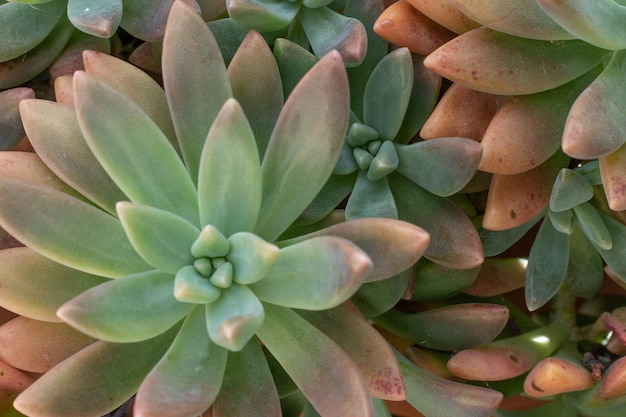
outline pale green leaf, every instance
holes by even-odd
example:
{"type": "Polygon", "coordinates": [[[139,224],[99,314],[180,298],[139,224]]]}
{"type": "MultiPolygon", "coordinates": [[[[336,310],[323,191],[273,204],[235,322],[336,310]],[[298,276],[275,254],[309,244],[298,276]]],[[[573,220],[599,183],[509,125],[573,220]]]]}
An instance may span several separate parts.
{"type": "Polygon", "coordinates": [[[125,402],[136,392],[144,378],[166,351],[178,329],[175,328],[156,338],[137,343],[118,344],[99,341],[83,349],[49,371],[18,396],[14,404],[19,411],[27,415],[53,417],[99,417],[114,410],[125,402]]]}
{"type": "Polygon", "coordinates": [[[172,212],[194,224],[199,224],[196,190],[181,160],[161,130],[139,106],[121,93],[97,78],[84,72],[76,72],[74,76],[75,100],[79,124],[89,147],[108,174],[133,202],[148,205],[172,212]]]}
{"type": "Polygon", "coordinates": [[[587,237],[596,245],[605,250],[610,250],[613,246],[611,235],[598,210],[588,202],[581,203],[573,208],[578,224],[587,237]]]}
{"type": "Polygon", "coordinates": [[[560,232],[555,229],[549,219],[543,220],[529,254],[526,274],[525,295],[526,304],[530,311],[536,310],[548,302],[558,291],[566,277],[569,259],[569,235],[560,232]]]}
{"type": "Polygon", "coordinates": [[[577,297],[588,299],[595,297],[603,283],[604,274],[602,260],[599,253],[595,249],[592,243],[578,227],[574,227],[570,239],[570,252],[567,273],[565,280],[570,291],[577,297]]]}
{"type": "Polygon", "coordinates": [[[263,197],[260,216],[254,233],[269,241],[276,239],[302,212],[311,202],[329,178],[339,156],[346,131],[349,117],[348,86],[346,72],[338,52],[331,52],[324,57],[309,71],[290,95],[278,119],[262,163],[263,197]]]}
{"type": "Polygon", "coordinates": [[[262,342],[294,381],[302,392],[321,415],[373,417],[373,411],[367,385],[361,373],[349,356],[330,339],[297,314],[289,309],[266,304],[266,318],[258,334],[262,342]]]}
{"type": "Polygon", "coordinates": [[[69,0],[67,6],[67,11],[68,17],[72,24],[80,30],[91,35],[106,38],[111,37],[117,30],[122,17],[123,5],[122,0],[69,0]]]}
{"type": "Polygon", "coordinates": [[[198,201],[202,226],[212,224],[227,237],[237,232],[252,231],[256,223],[261,205],[262,190],[260,161],[253,132],[238,102],[230,98],[222,108],[210,130],[202,152],[199,169],[198,188],[198,201]]]}
{"type": "Polygon", "coordinates": [[[356,173],[345,175],[331,175],[327,182],[316,197],[298,218],[298,223],[306,225],[312,224],[320,221],[331,213],[351,192],[354,186],[358,173],[356,173]]]}
{"type": "Polygon", "coordinates": [[[356,182],[346,205],[346,219],[350,220],[359,218],[372,217],[380,217],[394,219],[398,219],[398,213],[395,201],[389,186],[388,177],[384,177],[374,182],[368,178],[366,171],[359,171],[356,182]]]}
{"type": "Polygon", "coordinates": [[[280,38],[274,42],[273,52],[280,72],[282,82],[283,92],[286,98],[290,94],[300,80],[315,64],[319,59],[310,52],[291,40],[280,38]]]}
{"type": "Polygon", "coordinates": [[[413,85],[413,63],[410,51],[406,48],[398,48],[382,58],[371,74],[363,92],[363,122],[377,131],[382,140],[393,140],[399,131],[403,122],[409,102],[413,85]]]}
{"type": "Polygon", "coordinates": [[[189,4],[195,4],[185,1],[177,2],[173,0],[160,0],[156,2],[153,0],[134,0],[130,1],[124,1],[124,6],[122,18],[120,25],[123,29],[136,38],[146,41],[154,42],[161,41],[163,37],[170,10],[173,6],[173,4],[180,3],[185,5],[185,7],[190,7],[189,4]],[[150,13],[145,12],[149,9],[150,13]]]}
{"type": "Polygon", "coordinates": [[[227,259],[232,265],[234,269],[234,279],[236,283],[247,285],[262,279],[271,269],[277,260],[280,254],[280,250],[277,246],[264,241],[253,234],[245,232],[240,232],[229,237],[230,250],[228,254],[227,259]]]}
{"type": "Polygon", "coordinates": [[[174,275],[184,266],[193,263],[194,259],[191,250],[193,244],[200,234],[200,230],[185,220],[174,214],[155,208],[127,202],[119,202],[116,207],[122,225],[132,245],[139,255],[149,264],[157,269],[174,275]]]}
{"type": "Polygon", "coordinates": [[[37,252],[53,260],[69,267],[93,274],[111,278],[115,278],[151,269],[132,247],[119,221],[105,212],[66,194],[49,188],[7,177],[0,177],[0,219],[0,225],[19,240],[37,252]],[[40,211],[45,206],[45,217],[40,211]]]}
{"type": "Polygon", "coordinates": [[[40,255],[25,246],[0,250],[0,262],[3,272],[0,276],[0,286],[2,290],[0,294],[0,305],[4,308],[23,316],[38,320],[55,322],[60,320],[56,314],[57,309],[64,303],[89,289],[107,281],[108,279],[69,268],[40,255]]]}
{"type": "Polygon", "coordinates": [[[0,92],[0,150],[10,150],[20,142],[26,136],[18,108],[19,103],[23,100],[35,98],[35,91],[26,87],[19,87],[0,92]]]}
{"type": "Polygon", "coordinates": [[[287,27],[293,21],[301,7],[299,2],[286,1],[280,0],[230,0],[226,3],[229,16],[238,25],[246,29],[254,29],[261,32],[265,32],[276,31],[287,27]]]}
{"type": "Polygon", "coordinates": [[[594,193],[593,187],[584,177],[573,170],[566,168],[560,170],[554,183],[552,191],[550,195],[550,209],[557,212],[565,211],[591,199],[594,193]]]}
{"type": "Polygon", "coordinates": [[[412,273],[410,268],[387,279],[375,281],[365,282],[352,297],[351,301],[360,311],[364,315],[368,317],[373,317],[378,316],[388,311],[396,305],[403,297],[407,292],[412,273]]]}
{"type": "Polygon", "coordinates": [[[319,236],[281,249],[278,260],[266,277],[250,286],[252,290],[262,301],[289,307],[311,310],[321,310],[335,307],[350,297],[366,279],[372,268],[372,262],[362,250],[348,240],[330,236],[319,236]]]}
{"type": "Polygon", "coordinates": [[[150,372],[143,381],[135,399],[134,414],[155,417],[196,417],[208,409],[215,399],[220,391],[227,361],[227,351],[211,342],[206,331],[203,306],[196,306],[190,311],[172,344],[163,357],[150,372]]]}
{"type": "Polygon", "coordinates": [[[232,96],[228,75],[218,45],[206,24],[193,8],[183,2],[174,2],[163,40],[162,66],[164,87],[185,164],[193,181],[197,182],[201,151],[213,121],[226,100],[232,96]]]}
{"type": "Polygon", "coordinates": [[[189,304],[180,302],[174,298],[173,291],[174,276],[160,271],[148,271],[107,282],[86,291],[61,306],[57,313],[62,320],[86,334],[99,339],[122,343],[132,343],[152,338],[164,333],[182,319],[192,306],[189,304]]]}

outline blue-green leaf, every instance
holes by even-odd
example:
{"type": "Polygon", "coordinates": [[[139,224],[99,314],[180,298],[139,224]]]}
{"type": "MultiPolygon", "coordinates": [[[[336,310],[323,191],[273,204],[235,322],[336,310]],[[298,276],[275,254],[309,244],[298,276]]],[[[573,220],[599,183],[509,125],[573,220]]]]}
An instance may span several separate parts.
{"type": "Polygon", "coordinates": [[[116,206],[121,223],[132,245],[139,255],[150,265],[162,271],[175,275],[181,267],[193,263],[194,258],[191,252],[191,248],[201,231],[187,221],[176,215],[156,208],[128,202],[119,202],[116,206]]]}
{"type": "Polygon", "coordinates": [[[160,271],[149,271],[110,281],[90,289],[64,304],[58,311],[58,316],[72,326],[93,337],[113,342],[126,343],[141,341],[157,336],[165,332],[182,319],[192,306],[189,304],[180,302],[174,298],[173,291],[174,276],[160,271]]]}
{"type": "Polygon", "coordinates": [[[122,18],[123,4],[122,0],[68,0],[67,11],[68,17],[72,24],[80,30],[91,35],[106,38],[111,37],[117,30],[122,18]]]}
{"type": "Polygon", "coordinates": [[[202,225],[212,224],[227,237],[237,232],[249,232],[254,228],[260,211],[262,190],[260,161],[253,132],[238,102],[230,98],[222,108],[210,130],[202,152],[199,169],[198,188],[198,202],[200,209],[200,217],[202,225]]]}
{"type": "Polygon", "coordinates": [[[309,239],[281,249],[278,260],[266,277],[250,286],[252,290],[262,301],[289,307],[313,310],[320,310],[335,307],[350,297],[366,279],[372,267],[372,262],[362,250],[352,243],[344,239],[330,236],[323,236],[309,239]]]}
{"type": "Polygon", "coordinates": [[[288,26],[296,16],[301,6],[298,2],[279,0],[230,0],[226,3],[229,16],[240,26],[246,29],[254,29],[261,32],[267,32],[280,30],[288,26]]]}
{"type": "Polygon", "coordinates": [[[575,171],[567,168],[562,168],[559,173],[554,183],[552,191],[550,195],[550,209],[554,211],[559,212],[572,208],[577,205],[587,201],[593,197],[594,191],[592,185],[581,175],[575,171]]]}
{"type": "Polygon", "coordinates": [[[211,342],[207,334],[202,306],[196,306],[188,314],[179,332],[166,353],[146,377],[142,383],[137,395],[134,406],[135,414],[157,417],[178,416],[198,416],[208,409],[215,399],[220,391],[227,362],[227,351],[211,342]]]}
{"type": "Polygon", "coordinates": [[[346,206],[346,219],[350,220],[359,218],[372,217],[381,217],[394,219],[398,219],[398,213],[395,201],[389,186],[388,177],[384,177],[374,182],[368,178],[366,171],[359,171],[356,182],[353,189],[346,206]]]}
{"type": "Polygon", "coordinates": [[[611,235],[607,227],[600,216],[599,211],[588,202],[581,203],[573,208],[578,224],[587,237],[596,245],[605,250],[611,250],[613,245],[611,235]]]}
{"type": "Polygon", "coordinates": [[[16,179],[0,176],[0,226],[35,251],[55,261],[72,268],[104,277],[115,278],[147,270],[151,268],[133,249],[119,220],[101,210],[59,191],[16,179]],[[45,216],[41,211],[45,207],[45,216]]]}
{"type": "Polygon", "coordinates": [[[75,100],[79,124],[89,147],[108,174],[133,202],[148,205],[172,212],[194,224],[198,224],[197,194],[194,186],[182,162],[164,134],[141,108],[125,96],[99,79],[84,72],[76,72],[74,78],[75,100]]]}

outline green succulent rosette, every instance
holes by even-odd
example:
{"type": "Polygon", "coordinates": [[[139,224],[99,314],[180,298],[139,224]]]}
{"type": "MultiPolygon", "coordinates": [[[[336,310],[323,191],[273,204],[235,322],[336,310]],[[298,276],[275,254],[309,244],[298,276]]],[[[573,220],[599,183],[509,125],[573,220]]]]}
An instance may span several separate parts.
{"type": "Polygon", "coordinates": [[[28,415],[96,417],[112,410],[136,393],[134,412],[140,416],[197,416],[213,405],[215,415],[281,415],[279,394],[266,357],[274,359],[318,412],[368,416],[374,413],[371,397],[399,400],[405,397],[399,365],[388,345],[358,313],[343,306],[363,283],[388,278],[416,263],[428,244],[429,234],[414,225],[391,219],[363,219],[341,223],[295,240],[281,242],[279,238],[315,197],[333,171],[340,154],[349,118],[348,80],[340,54],[330,51],[310,70],[283,102],[280,77],[272,54],[259,34],[250,33],[227,69],[209,29],[194,9],[181,1],[173,4],[163,44],[163,89],[146,74],[127,63],[97,52],[85,52],[85,70],[73,75],[73,107],[33,98],[20,102],[21,119],[38,155],[13,152],[8,157],[15,169],[0,176],[0,225],[27,246],[1,250],[3,291],[0,304],[32,321],[62,326],[61,341],[75,328],[88,336],[56,363],[44,367],[45,374],[18,397],[15,408],[28,415]],[[362,360],[364,351],[375,352],[376,359],[362,360]],[[260,94],[250,94],[246,82],[260,89],[260,94]]]}

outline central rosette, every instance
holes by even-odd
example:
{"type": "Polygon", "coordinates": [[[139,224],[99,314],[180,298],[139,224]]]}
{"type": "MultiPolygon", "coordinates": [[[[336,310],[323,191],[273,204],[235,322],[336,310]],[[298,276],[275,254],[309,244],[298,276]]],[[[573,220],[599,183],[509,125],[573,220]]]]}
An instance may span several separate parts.
{"type": "Polygon", "coordinates": [[[205,304],[212,303],[219,299],[223,292],[228,291],[234,286],[252,284],[265,277],[277,260],[279,255],[279,248],[248,232],[242,232],[236,233],[227,238],[215,227],[207,224],[189,249],[194,260],[192,264],[182,267],[178,272],[175,279],[174,294],[177,299],[182,302],[205,304]]]}

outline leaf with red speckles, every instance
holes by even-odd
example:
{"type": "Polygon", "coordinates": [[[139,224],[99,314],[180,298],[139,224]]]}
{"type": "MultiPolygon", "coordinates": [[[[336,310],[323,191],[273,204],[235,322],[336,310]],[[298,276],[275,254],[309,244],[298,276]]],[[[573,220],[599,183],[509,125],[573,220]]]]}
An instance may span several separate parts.
{"type": "Polygon", "coordinates": [[[605,192],[608,202],[610,208],[615,211],[619,211],[626,210],[626,145],[623,145],[617,150],[606,156],[599,158],[600,169],[605,192]]]}
{"type": "Polygon", "coordinates": [[[560,86],[572,80],[593,68],[607,56],[609,52],[578,40],[559,41],[555,42],[527,39],[498,32],[488,28],[482,27],[465,33],[448,42],[429,55],[424,62],[426,67],[447,78],[471,88],[488,93],[508,95],[531,94],[560,86]]]}

